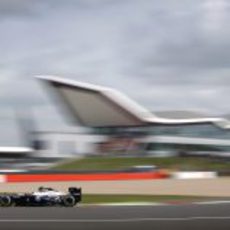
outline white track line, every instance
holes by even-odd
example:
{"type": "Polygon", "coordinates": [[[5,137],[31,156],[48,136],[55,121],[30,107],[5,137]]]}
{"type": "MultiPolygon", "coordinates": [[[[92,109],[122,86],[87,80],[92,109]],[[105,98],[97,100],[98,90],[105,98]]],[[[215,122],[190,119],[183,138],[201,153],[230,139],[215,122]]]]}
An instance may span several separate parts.
{"type": "Polygon", "coordinates": [[[225,204],[230,204],[230,200],[222,200],[218,201],[209,201],[191,202],[184,202],[166,203],[160,203],[154,202],[156,203],[146,202],[123,202],[105,203],[87,204],[81,204],[76,208],[80,207],[95,206],[164,206],[179,205],[184,204],[184,205],[188,204],[203,205],[208,205],[225,204]]]}
{"type": "Polygon", "coordinates": [[[107,203],[85,204],[80,204],[79,206],[83,207],[86,206],[163,206],[168,204],[163,203],[159,203],[143,202],[115,202],[113,203],[107,203]]]}
{"type": "Polygon", "coordinates": [[[43,223],[90,223],[97,223],[116,222],[137,222],[156,221],[186,221],[205,220],[230,220],[230,216],[221,216],[217,217],[213,216],[197,216],[193,217],[187,217],[163,218],[137,218],[117,219],[0,219],[0,222],[9,222],[28,223],[32,223],[36,222],[43,223]]]}
{"type": "Polygon", "coordinates": [[[230,202],[230,200],[222,200],[218,201],[209,201],[197,202],[194,204],[208,205],[210,205],[215,204],[213,205],[218,204],[229,204],[230,202]]]}

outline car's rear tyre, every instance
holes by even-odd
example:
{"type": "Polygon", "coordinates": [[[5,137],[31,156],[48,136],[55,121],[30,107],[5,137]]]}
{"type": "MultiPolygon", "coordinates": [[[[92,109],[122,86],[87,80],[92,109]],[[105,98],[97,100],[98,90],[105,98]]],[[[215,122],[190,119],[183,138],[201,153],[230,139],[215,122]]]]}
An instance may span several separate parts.
{"type": "Polygon", "coordinates": [[[66,207],[72,207],[76,205],[76,200],[73,196],[69,195],[65,196],[63,196],[62,199],[63,205],[66,207]]]}
{"type": "Polygon", "coordinates": [[[11,197],[8,195],[4,195],[6,196],[1,196],[0,199],[0,206],[5,207],[13,206],[13,202],[11,197]]]}

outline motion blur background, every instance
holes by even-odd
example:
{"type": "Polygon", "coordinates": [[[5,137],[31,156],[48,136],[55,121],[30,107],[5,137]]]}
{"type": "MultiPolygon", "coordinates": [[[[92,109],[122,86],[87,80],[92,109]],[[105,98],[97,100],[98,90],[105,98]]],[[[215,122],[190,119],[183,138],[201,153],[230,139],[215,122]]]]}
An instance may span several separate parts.
{"type": "MultiPolygon", "coordinates": [[[[86,156],[143,157],[202,156],[223,163],[229,161],[230,145],[230,107],[228,101],[230,94],[229,86],[230,80],[230,55],[228,51],[230,46],[230,30],[228,25],[230,14],[230,3],[226,0],[190,0],[186,1],[168,0],[164,1],[152,0],[62,0],[1,0],[0,5],[0,31],[1,35],[0,50],[0,143],[1,169],[39,168],[62,158],[77,158],[86,156]],[[104,86],[119,90],[141,105],[158,120],[150,123],[134,124],[124,123],[92,125],[88,123],[72,122],[61,98],[53,96],[52,87],[43,87],[44,83],[33,77],[39,75],[57,75],[63,78],[104,86]],[[158,122],[162,118],[166,123],[158,122]]],[[[76,111],[91,107],[95,117],[100,119],[97,110],[90,105],[77,106],[76,111]]],[[[72,101],[82,100],[76,96],[72,101]]],[[[113,114],[104,114],[108,117],[113,117],[113,114]]],[[[75,117],[80,118],[72,111],[75,117]]],[[[128,108],[123,107],[124,112],[128,108]]]]}

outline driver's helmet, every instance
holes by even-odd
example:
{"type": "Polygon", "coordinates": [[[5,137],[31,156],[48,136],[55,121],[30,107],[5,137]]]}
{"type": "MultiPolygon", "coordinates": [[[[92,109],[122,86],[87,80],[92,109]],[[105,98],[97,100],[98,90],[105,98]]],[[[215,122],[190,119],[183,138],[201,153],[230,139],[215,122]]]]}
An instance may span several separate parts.
{"type": "Polygon", "coordinates": [[[46,191],[46,188],[41,186],[41,187],[38,188],[39,193],[40,192],[42,192],[46,191]]]}

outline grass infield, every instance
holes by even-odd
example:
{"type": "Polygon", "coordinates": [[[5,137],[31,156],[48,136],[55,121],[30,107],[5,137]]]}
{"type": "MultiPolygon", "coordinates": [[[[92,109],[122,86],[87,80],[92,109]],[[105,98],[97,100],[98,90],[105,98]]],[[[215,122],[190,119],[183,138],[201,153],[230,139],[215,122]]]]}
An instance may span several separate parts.
{"type": "Polygon", "coordinates": [[[115,195],[104,194],[106,195],[100,194],[84,194],[82,198],[82,203],[85,204],[109,203],[136,203],[140,202],[158,203],[162,203],[166,202],[170,203],[197,202],[206,201],[221,200],[221,198],[217,197],[210,197],[194,196],[190,196],[170,195],[121,195],[113,194],[115,195]]]}
{"type": "Polygon", "coordinates": [[[129,168],[137,165],[141,166],[142,165],[154,165],[164,169],[175,170],[175,171],[180,170],[229,170],[230,168],[230,161],[222,161],[214,159],[209,158],[193,157],[171,157],[165,158],[143,157],[89,157],[85,158],[79,159],[61,163],[51,169],[58,170],[100,170],[104,171],[109,170],[120,170],[129,168]]]}

